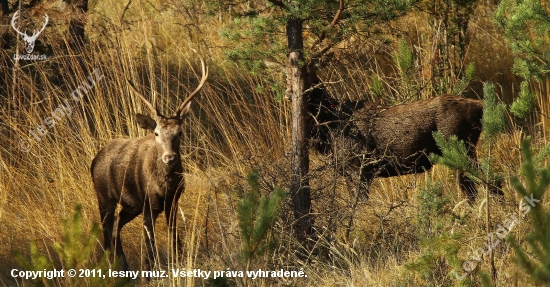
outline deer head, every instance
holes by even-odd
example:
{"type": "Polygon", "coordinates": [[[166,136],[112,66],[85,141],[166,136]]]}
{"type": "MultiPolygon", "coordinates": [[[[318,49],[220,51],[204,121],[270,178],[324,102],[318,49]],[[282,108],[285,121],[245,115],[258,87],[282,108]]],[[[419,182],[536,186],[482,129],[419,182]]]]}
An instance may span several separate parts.
{"type": "Polygon", "coordinates": [[[19,11],[16,11],[13,16],[11,22],[11,24],[14,30],[23,37],[23,39],[25,42],[25,48],[27,52],[29,54],[33,52],[35,44],[35,42],[38,36],[45,28],[48,22],[49,18],[47,14],[45,14],[45,21],[42,27],[39,31],[34,31],[32,35],[32,36],[27,35],[26,32],[27,31],[25,28],[25,32],[21,32],[17,26],[16,28],[15,20],[20,17],[18,17],[18,15],[19,11]]]}
{"type": "Polygon", "coordinates": [[[150,117],[142,114],[135,114],[140,127],[153,131],[161,159],[165,164],[169,165],[173,164],[179,160],[179,146],[182,133],[181,125],[185,116],[190,111],[191,101],[195,95],[196,96],[206,81],[208,76],[208,69],[205,68],[205,64],[201,56],[201,59],[202,78],[198,86],[179,106],[176,111],[175,115],[171,117],[167,117],[161,114],[156,107],[147,100],[142,94],[140,94],[130,80],[129,85],[132,89],[140,98],[149,109],[154,116],[150,117]]]}

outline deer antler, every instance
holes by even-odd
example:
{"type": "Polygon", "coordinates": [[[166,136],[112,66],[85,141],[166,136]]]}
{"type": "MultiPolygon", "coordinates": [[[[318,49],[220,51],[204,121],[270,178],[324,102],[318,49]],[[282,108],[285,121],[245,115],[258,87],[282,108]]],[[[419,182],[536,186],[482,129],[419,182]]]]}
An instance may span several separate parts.
{"type": "Polygon", "coordinates": [[[41,31],[35,32],[32,34],[34,35],[30,37],[36,39],[36,38],[45,28],[49,20],[49,18],[47,14],[45,14],[45,21],[41,29],[39,30],[41,31]]]}
{"type": "MultiPolygon", "coordinates": [[[[191,93],[177,109],[175,114],[181,117],[187,112],[187,107],[190,102],[193,98],[195,96],[196,96],[203,86],[206,81],[208,77],[208,68],[205,68],[205,64],[203,59],[199,54],[200,62],[201,60],[202,77],[198,87],[191,93]]],[[[196,50],[192,49],[195,53],[199,53],[196,50]]]]}
{"type": "Polygon", "coordinates": [[[32,36],[27,35],[25,29],[25,32],[21,32],[17,26],[15,22],[16,19],[19,18],[19,14],[18,16],[19,11],[16,11],[13,16],[11,22],[11,24],[13,28],[18,34],[22,36],[24,41],[25,41],[25,47],[28,53],[31,54],[34,48],[35,42],[39,34],[44,30],[47,25],[49,18],[47,14],[45,14],[45,21],[42,27],[39,31],[34,31],[32,35],[32,36]]]}
{"type": "MultiPolygon", "coordinates": [[[[208,77],[208,70],[205,66],[205,64],[203,59],[199,54],[200,62],[201,60],[202,77],[198,87],[192,92],[176,110],[176,115],[181,117],[188,111],[187,107],[194,96],[196,96],[205,83],[208,77]]],[[[131,88],[134,93],[137,94],[144,103],[153,113],[155,117],[160,115],[156,107],[143,96],[137,89],[131,80],[127,79],[128,84],[131,88]]],[[[198,52],[197,51],[193,49],[194,52],[198,52]]]]}
{"type": "Polygon", "coordinates": [[[127,81],[129,85],[135,94],[139,96],[144,103],[151,111],[154,115],[155,117],[159,115],[159,114],[158,110],[154,107],[154,105],[149,102],[140,92],[138,92],[137,88],[136,88],[131,80],[127,79],[127,81]]]}
{"type": "Polygon", "coordinates": [[[37,32],[35,31],[32,36],[27,35],[25,29],[25,32],[21,32],[17,26],[16,28],[16,25],[15,20],[20,17],[18,15],[19,11],[16,11],[13,16],[12,19],[11,24],[15,31],[26,39],[31,40],[35,40],[38,36],[45,28],[49,20],[49,17],[46,13],[45,16],[45,21],[41,29],[37,32]]]}
{"type": "Polygon", "coordinates": [[[19,19],[18,15],[19,11],[16,11],[13,16],[12,19],[11,24],[15,31],[22,36],[26,38],[29,36],[27,34],[20,31],[19,30],[18,26],[17,28],[16,25],[15,21],[18,17],[19,19]]]}

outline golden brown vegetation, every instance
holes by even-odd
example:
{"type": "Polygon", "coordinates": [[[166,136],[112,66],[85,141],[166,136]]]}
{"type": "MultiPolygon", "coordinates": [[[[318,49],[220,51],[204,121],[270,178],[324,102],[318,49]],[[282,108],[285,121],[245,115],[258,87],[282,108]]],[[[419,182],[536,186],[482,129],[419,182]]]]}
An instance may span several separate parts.
{"type": "MultiPolygon", "coordinates": [[[[10,270],[21,265],[12,254],[19,251],[28,259],[30,242],[35,239],[40,250],[55,262],[59,260],[51,246],[61,241],[61,221],[72,214],[75,204],[82,204],[85,231],[100,218],[89,172],[90,162],[99,149],[113,138],[143,136],[145,132],[137,127],[134,114],[146,110],[126,84],[127,77],[140,85],[141,90],[151,90],[161,110],[168,112],[195,86],[200,76],[199,64],[188,47],[198,48],[208,60],[210,78],[193,105],[193,113],[184,125],[185,134],[182,144],[188,186],[180,199],[178,229],[184,243],[184,255],[176,268],[211,270],[280,270],[304,270],[308,278],[264,279],[245,282],[239,278],[228,280],[231,284],[255,286],[425,286],[480,285],[479,270],[488,271],[487,259],[461,282],[449,273],[460,268],[450,263],[445,248],[421,240],[444,234],[462,234],[461,238],[447,242],[447,246],[459,246],[455,257],[467,261],[483,243],[486,234],[483,197],[470,207],[455,184],[453,172],[439,165],[426,174],[374,180],[368,200],[354,206],[355,191],[327,165],[327,158],[312,154],[312,193],[318,239],[316,251],[304,259],[295,255],[300,248],[289,233],[291,209],[285,206],[282,216],[269,236],[277,242],[247,267],[240,254],[241,245],[236,210],[245,175],[252,170],[260,171],[262,191],[267,192],[274,186],[286,187],[288,179],[289,108],[286,100],[276,100],[276,91],[269,89],[273,81],[285,81],[277,74],[268,79],[253,75],[224,59],[225,42],[217,35],[227,19],[200,16],[201,7],[185,9],[159,3],[132,6],[122,20],[125,4],[114,0],[94,9],[88,24],[89,42],[76,52],[63,49],[63,30],[47,27],[42,44],[53,47],[47,61],[13,63],[12,51],[2,51],[2,103],[0,115],[0,285],[14,285],[20,281],[10,277],[10,270]],[[63,116],[39,141],[28,132],[37,128],[66,98],[72,108],[72,114],[63,116]],[[436,214],[421,215],[418,208],[427,201],[417,195],[439,189],[448,200],[436,214]],[[85,81],[96,68],[105,77],[77,103],[69,94],[85,81]],[[435,260],[428,265],[429,272],[422,274],[408,267],[428,252],[433,252],[435,260]],[[28,153],[19,148],[21,140],[29,144],[28,153]]],[[[342,99],[369,99],[386,102],[400,102],[434,95],[435,89],[424,89],[420,95],[407,94],[416,87],[431,84],[435,47],[440,35],[431,34],[428,21],[422,12],[416,12],[397,22],[406,43],[411,43],[416,58],[414,79],[404,79],[390,58],[399,45],[387,45],[372,55],[376,44],[354,48],[352,56],[336,53],[334,61],[320,71],[324,81],[335,83],[328,87],[331,94],[342,99]],[[385,96],[397,95],[391,99],[379,97],[373,91],[373,77],[378,77],[385,96]]],[[[470,27],[472,36],[465,62],[476,64],[476,80],[466,92],[479,94],[480,81],[491,80],[499,86],[502,99],[509,102],[519,89],[517,79],[509,72],[513,60],[505,42],[492,24],[492,4],[478,6],[470,27]]],[[[520,164],[519,141],[527,134],[533,135],[535,148],[548,139],[548,119],[534,116],[522,126],[510,124],[507,133],[500,136],[491,156],[497,170],[509,176],[517,174],[520,164]]],[[[494,249],[499,286],[523,285],[530,281],[512,262],[513,253],[506,242],[494,249]]],[[[130,268],[137,269],[144,251],[144,240],[140,220],[134,220],[122,232],[130,268]]],[[[492,198],[491,226],[496,227],[517,210],[520,199],[506,180],[503,199],[492,198]]],[[[198,278],[171,278],[149,282],[150,286],[202,286],[215,283],[198,278]]],[[[168,233],[164,220],[158,220],[156,235],[161,260],[169,252],[168,233]]],[[[548,82],[533,87],[539,96],[539,108],[549,115],[548,82]]],[[[529,229],[529,221],[521,220],[512,232],[519,238],[529,229]]],[[[460,80],[447,73],[448,90],[460,80]]],[[[93,255],[98,261],[102,252],[99,246],[93,255]]],[[[65,281],[51,283],[65,287],[65,281]]]]}

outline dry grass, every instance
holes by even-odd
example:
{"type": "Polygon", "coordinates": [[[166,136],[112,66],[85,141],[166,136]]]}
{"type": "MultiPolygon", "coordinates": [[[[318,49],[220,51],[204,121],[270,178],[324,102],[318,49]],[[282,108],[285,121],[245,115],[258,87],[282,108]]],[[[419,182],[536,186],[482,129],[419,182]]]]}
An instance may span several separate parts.
{"type": "MultiPolygon", "coordinates": [[[[120,20],[124,5],[114,2],[96,12],[90,28],[90,42],[86,48],[73,52],[55,48],[48,61],[27,64],[21,61],[19,69],[13,72],[13,61],[5,60],[0,70],[7,86],[0,96],[9,102],[0,109],[0,263],[0,284],[16,285],[8,273],[19,266],[12,253],[18,250],[28,257],[30,240],[37,240],[40,250],[58,261],[51,245],[61,240],[61,219],[71,215],[76,203],[83,204],[84,229],[88,230],[93,222],[99,222],[98,210],[89,172],[90,162],[99,149],[113,138],[143,136],[146,132],[137,128],[133,114],[144,110],[142,104],[127,87],[126,78],[132,79],[145,94],[152,94],[164,113],[170,113],[196,85],[200,74],[197,62],[188,47],[197,47],[207,58],[211,76],[194,105],[192,115],[184,124],[185,134],[182,144],[188,186],[179,203],[178,231],[183,238],[185,253],[176,267],[207,270],[245,270],[239,254],[240,240],[235,207],[238,199],[234,188],[244,185],[244,175],[252,169],[260,170],[262,191],[267,192],[271,186],[287,186],[288,177],[289,110],[285,101],[275,101],[267,79],[253,76],[222,60],[223,44],[216,34],[224,23],[200,18],[200,8],[184,10],[165,5],[151,21],[136,21],[152,17],[148,8],[129,9],[124,22],[120,20]],[[66,98],[72,105],[72,114],[64,117],[38,141],[27,131],[37,128],[66,98]],[[68,95],[94,71],[98,68],[105,77],[78,104],[68,95]],[[30,142],[30,152],[21,152],[18,147],[20,139],[30,142]],[[188,19],[200,25],[187,27],[179,19],[188,19]]],[[[473,251],[483,246],[484,228],[483,200],[469,207],[454,184],[454,173],[440,165],[424,174],[377,180],[372,184],[369,201],[362,200],[354,207],[355,192],[326,165],[326,158],[312,154],[312,190],[319,249],[306,263],[295,256],[299,247],[288,231],[291,223],[289,203],[271,235],[278,240],[277,246],[257,259],[251,268],[297,270],[302,267],[309,278],[261,279],[248,283],[252,286],[416,286],[456,283],[448,274],[451,270],[448,265],[440,266],[442,275],[428,280],[404,267],[426,252],[418,235],[418,193],[430,182],[440,182],[453,210],[445,216],[462,218],[445,224],[445,232],[464,234],[459,256],[463,261],[471,258],[473,251]]],[[[335,57],[334,64],[323,69],[323,79],[336,83],[329,87],[330,92],[342,98],[373,98],[369,91],[373,74],[380,75],[389,94],[397,93],[398,72],[379,59],[391,57],[389,52],[376,59],[366,60],[368,49],[355,51],[358,56],[352,60],[335,57]]],[[[483,36],[491,33],[486,14],[481,13],[472,26],[476,33],[467,60],[479,63],[478,76],[481,80],[493,79],[507,91],[512,78],[509,74],[503,76],[494,71],[509,71],[511,57],[500,40],[483,36]],[[488,54],[496,54],[498,61],[486,59],[488,54]]],[[[524,135],[511,127],[508,134],[500,136],[492,155],[496,168],[507,176],[516,174],[520,164],[519,141],[524,135]]],[[[403,26],[414,27],[414,42],[420,52],[416,67],[419,76],[410,82],[420,86],[425,84],[434,39],[426,36],[427,22],[411,16],[403,26]]],[[[123,230],[122,236],[131,269],[138,270],[145,247],[139,217],[123,230]]],[[[499,285],[528,282],[511,261],[513,253],[505,243],[496,248],[495,260],[499,274],[499,285]]],[[[504,200],[492,199],[493,210],[491,226],[495,227],[516,211],[520,200],[506,180],[504,200]]],[[[166,280],[153,280],[149,286],[202,286],[207,283],[201,279],[173,278],[166,280]]],[[[166,223],[160,217],[156,229],[161,262],[169,256],[166,223]]],[[[524,131],[535,136],[535,145],[540,146],[548,136],[548,118],[534,119],[538,128],[524,131]]],[[[51,31],[47,40],[53,47],[61,47],[62,31],[51,31]]],[[[513,232],[519,237],[529,230],[529,223],[523,220],[513,232]]],[[[547,97],[540,97],[540,108],[546,115],[550,114],[547,97]]],[[[547,94],[548,82],[536,87],[539,94],[547,94]]],[[[479,285],[477,270],[469,277],[473,285],[479,285]]],[[[422,96],[432,96],[433,90],[424,90],[422,96]]],[[[480,269],[488,270],[486,261],[480,269]]],[[[2,58],[10,53],[2,51],[2,58]]]]}

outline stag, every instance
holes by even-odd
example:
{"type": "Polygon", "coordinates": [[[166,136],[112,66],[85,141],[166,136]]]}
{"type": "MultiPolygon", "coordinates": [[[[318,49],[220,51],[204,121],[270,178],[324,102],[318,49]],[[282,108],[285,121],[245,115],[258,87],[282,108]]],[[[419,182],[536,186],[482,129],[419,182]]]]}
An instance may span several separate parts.
{"type": "Polygon", "coordinates": [[[147,256],[143,270],[149,270],[153,265],[156,252],[154,232],[155,221],[159,214],[164,210],[173,246],[174,254],[181,253],[182,248],[181,243],[176,233],[176,216],[178,200],[185,188],[182,163],[180,156],[180,141],[182,134],[181,126],[185,115],[189,112],[191,101],[198,93],[205,83],[209,73],[201,57],[202,77],[198,86],[178,107],[174,116],[165,118],[129,81],[130,86],[152,113],[152,117],[140,114],[135,114],[139,127],[154,131],[147,136],[130,139],[117,139],[110,142],[96,155],[91,164],[91,171],[94,187],[98,200],[104,235],[104,250],[110,250],[114,244],[115,250],[115,256],[121,260],[122,268],[128,271],[128,266],[121,242],[120,232],[124,225],[143,213],[144,235],[146,240],[147,256]]]}
{"type": "MultiPolygon", "coordinates": [[[[476,144],[482,130],[483,101],[447,95],[386,108],[364,101],[339,101],[329,96],[325,89],[316,87],[311,93],[309,99],[309,111],[313,120],[310,140],[313,147],[321,153],[336,156],[340,164],[339,168],[345,176],[358,178],[368,193],[368,186],[374,178],[395,176],[420,173],[430,170],[434,164],[428,159],[431,153],[442,155],[433,137],[433,132],[439,131],[446,137],[455,135],[467,145],[469,158],[476,163],[476,144]]],[[[472,203],[476,199],[477,191],[474,182],[461,172],[456,177],[461,189],[472,203]]],[[[313,83],[320,83],[314,79],[313,83]]]]}
{"type": "Polygon", "coordinates": [[[28,54],[30,54],[34,51],[35,42],[38,36],[45,28],[49,20],[49,18],[47,14],[45,14],[45,21],[41,29],[33,32],[32,36],[27,35],[26,30],[24,31],[26,32],[21,32],[19,28],[16,25],[15,21],[18,17],[18,15],[19,11],[16,11],[13,16],[11,22],[11,24],[13,28],[18,34],[22,36],[24,41],[25,41],[25,48],[28,54]]]}

